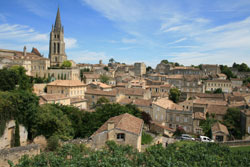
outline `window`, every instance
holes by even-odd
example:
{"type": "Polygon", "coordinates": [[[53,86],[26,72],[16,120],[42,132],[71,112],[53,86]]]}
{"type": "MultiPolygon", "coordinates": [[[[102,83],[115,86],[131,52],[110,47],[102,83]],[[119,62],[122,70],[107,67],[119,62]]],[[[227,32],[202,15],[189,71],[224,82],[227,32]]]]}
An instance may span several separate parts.
{"type": "Polygon", "coordinates": [[[179,116],[177,116],[176,119],[177,122],[179,122],[179,116]]]}
{"type": "Polygon", "coordinates": [[[187,122],[187,117],[184,117],[184,122],[187,122]]]}
{"type": "Polygon", "coordinates": [[[118,133],[117,136],[117,140],[125,140],[125,134],[123,133],[118,133]]]}
{"type": "Polygon", "coordinates": [[[250,133],[250,125],[248,128],[248,133],[250,133]]]}

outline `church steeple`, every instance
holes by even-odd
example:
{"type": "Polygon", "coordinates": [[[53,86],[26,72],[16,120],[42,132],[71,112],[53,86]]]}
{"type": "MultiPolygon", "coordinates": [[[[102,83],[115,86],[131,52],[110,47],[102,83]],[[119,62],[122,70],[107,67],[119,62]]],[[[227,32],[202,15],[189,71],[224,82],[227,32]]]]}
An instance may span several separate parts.
{"type": "Polygon", "coordinates": [[[58,6],[57,14],[55,22],[55,26],[54,26],[56,30],[60,30],[62,26],[61,25],[60,11],[58,6]]]}
{"type": "Polygon", "coordinates": [[[53,66],[61,66],[62,63],[66,60],[67,60],[67,57],[65,53],[65,49],[64,34],[64,30],[61,24],[60,11],[58,6],[58,8],[55,23],[56,24],[52,26],[52,29],[50,35],[50,47],[49,51],[50,65],[53,66]]]}

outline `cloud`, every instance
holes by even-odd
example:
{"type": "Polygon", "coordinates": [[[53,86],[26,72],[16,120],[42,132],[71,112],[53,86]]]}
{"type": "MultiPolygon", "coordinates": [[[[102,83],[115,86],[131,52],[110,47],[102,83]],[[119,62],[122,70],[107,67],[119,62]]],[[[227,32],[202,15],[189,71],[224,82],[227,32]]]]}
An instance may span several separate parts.
{"type": "Polygon", "coordinates": [[[107,1],[101,0],[82,0],[83,3],[88,5],[90,6],[97,11],[100,12],[107,18],[114,21],[124,21],[128,22],[133,21],[133,22],[141,18],[142,17],[141,13],[140,8],[141,5],[135,1],[131,0],[125,0],[127,1],[121,0],[111,0],[107,1]]]}
{"type": "Polygon", "coordinates": [[[68,52],[68,58],[72,59],[78,63],[87,63],[85,62],[92,63],[96,63],[100,60],[104,60],[102,61],[108,60],[108,57],[107,57],[105,52],[97,52],[85,50],[81,50],[79,51],[72,51],[68,52]]]}
{"type": "Polygon", "coordinates": [[[187,40],[187,38],[182,38],[180,39],[179,39],[175,41],[168,43],[168,45],[176,44],[181,42],[187,40]]]}
{"type": "Polygon", "coordinates": [[[77,39],[73,38],[65,38],[67,37],[64,38],[66,49],[71,49],[77,47],[77,39]]]}
{"type": "Polygon", "coordinates": [[[5,15],[0,13],[0,22],[6,22],[7,20],[5,15]]]}
{"type": "Polygon", "coordinates": [[[136,39],[132,39],[124,38],[120,41],[123,43],[128,44],[132,44],[137,42],[137,40],[136,39]]]}

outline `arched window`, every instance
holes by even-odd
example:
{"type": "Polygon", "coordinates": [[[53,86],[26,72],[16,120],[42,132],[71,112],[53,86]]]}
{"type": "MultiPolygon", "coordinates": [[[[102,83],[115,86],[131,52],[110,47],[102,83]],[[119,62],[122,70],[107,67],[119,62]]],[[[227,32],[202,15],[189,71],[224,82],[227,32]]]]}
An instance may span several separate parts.
{"type": "Polygon", "coordinates": [[[60,54],[60,43],[57,44],[58,54],[60,54]]]}
{"type": "Polygon", "coordinates": [[[55,55],[56,51],[56,43],[54,43],[54,49],[53,50],[55,55]]]}

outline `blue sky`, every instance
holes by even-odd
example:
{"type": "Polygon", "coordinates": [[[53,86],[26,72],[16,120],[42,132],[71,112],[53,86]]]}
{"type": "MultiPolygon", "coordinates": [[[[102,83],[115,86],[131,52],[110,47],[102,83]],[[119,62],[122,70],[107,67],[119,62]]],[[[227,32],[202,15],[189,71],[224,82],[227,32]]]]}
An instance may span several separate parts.
{"type": "Polygon", "coordinates": [[[225,64],[230,65],[234,62],[240,63],[244,62],[250,65],[250,0],[244,0],[154,0],[49,0],[1,0],[0,5],[0,48],[18,50],[22,50],[25,44],[29,52],[34,46],[47,57],[49,48],[49,34],[53,23],[54,25],[58,4],[60,8],[61,19],[65,32],[66,51],[68,58],[80,63],[97,63],[101,58],[106,64],[111,57],[117,61],[131,64],[135,62],[144,62],[148,65],[154,67],[163,59],[167,59],[171,61],[175,61],[185,65],[210,64],[225,64]]]}

